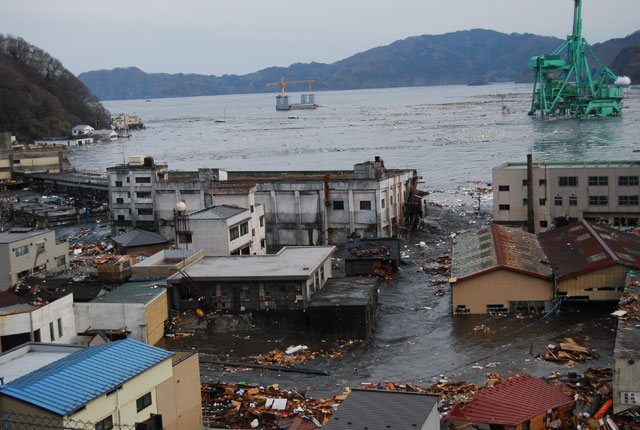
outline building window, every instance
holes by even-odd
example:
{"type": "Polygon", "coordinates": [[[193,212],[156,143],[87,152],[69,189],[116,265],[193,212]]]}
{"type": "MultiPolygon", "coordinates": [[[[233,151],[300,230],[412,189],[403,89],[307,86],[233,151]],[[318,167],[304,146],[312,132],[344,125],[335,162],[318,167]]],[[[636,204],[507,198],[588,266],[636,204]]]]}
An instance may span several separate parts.
{"type": "Polygon", "coordinates": [[[58,336],[60,339],[63,335],[62,319],[60,318],[57,319],[58,336]]]}
{"type": "Polygon", "coordinates": [[[136,197],[139,198],[150,198],[152,197],[152,193],[149,191],[138,191],[140,192],[136,192],[136,197]]]}
{"type": "Polygon", "coordinates": [[[141,208],[137,210],[138,214],[139,215],[153,215],[153,209],[151,208],[141,208]]]}
{"type": "Polygon", "coordinates": [[[117,220],[120,221],[125,221],[125,215],[117,215],[117,220]]]}
{"type": "Polygon", "coordinates": [[[633,195],[635,196],[619,196],[619,205],[624,206],[636,206],[639,204],[639,200],[637,195],[633,195]]]}
{"type": "Polygon", "coordinates": [[[528,181],[527,179],[523,179],[522,182],[522,186],[528,186],[528,181]]]}
{"type": "Polygon", "coordinates": [[[115,187],[122,187],[123,185],[122,181],[115,181],[115,187]]]}
{"type": "Polygon", "coordinates": [[[548,222],[545,220],[541,220],[539,223],[540,227],[543,228],[547,228],[548,226],[548,222]]]}
{"type": "Polygon", "coordinates": [[[389,197],[389,201],[390,205],[393,205],[394,203],[394,197],[392,193],[389,197]]]}
{"type": "Polygon", "coordinates": [[[238,226],[234,226],[229,229],[230,240],[232,241],[236,239],[240,236],[239,234],[239,230],[238,226]]]}
{"type": "Polygon", "coordinates": [[[578,178],[574,176],[562,176],[564,177],[559,177],[559,186],[577,186],[578,184],[578,178]]]}
{"type": "Polygon", "coordinates": [[[248,234],[249,230],[248,222],[245,222],[240,225],[240,235],[243,236],[247,234],[248,234]]]}
{"type": "Polygon", "coordinates": [[[503,210],[506,211],[510,210],[510,205],[508,204],[499,204],[499,210],[503,210]]]}
{"type": "Polygon", "coordinates": [[[179,243],[192,243],[192,233],[190,232],[180,232],[179,231],[178,236],[179,243]]]}
{"type": "Polygon", "coordinates": [[[15,256],[17,257],[28,254],[29,252],[29,246],[27,245],[23,245],[25,246],[22,246],[15,248],[15,256]]]}
{"type": "Polygon", "coordinates": [[[263,227],[264,225],[264,216],[261,216],[260,219],[260,227],[263,227]]]}
{"type": "Polygon", "coordinates": [[[540,179],[539,182],[539,186],[546,186],[546,179],[540,179]]]}
{"type": "Polygon", "coordinates": [[[45,251],[45,242],[43,241],[41,242],[37,242],[36,245],[36,249],[37,253],[44,253],[45,251]]]}
{"type": "Polygon", "coordinates": [[[254,213],[254,205],[250,205],[250,212],[253,213],[254,213]]]}
{"type": "Polygon", "coordinates": [[[639,185],[639,181],[638,176],[619,176],[618,179],[618,185],[621,186],[635,186],[639,185]]]}
{"type": "Polygon", "coordinates": [[[385,199],[381,199],[381,206],[383,210],[385,207],[385,199]]]}
{"type": "Polygon", "coordinates": [[[126,182],[129,183],[130,183],[130,177],[126,177],[126,182]]]}
{"type": "Polygon", "coordinates": [[[136,177],[135,179],[135,183],[138,184],[146,184],[151,183],[151,177],[136,177]]]}
{"type": "Polygon", "coordinates": [[[528,199],[524,198],[526,199],[523,199],[523,203],[522,201],[523,206],[527,206],[528,204],[528,199]]]}
{"type": "Polygon", "coordinates": [[[333,203],[333,210],[344,210],[344,201],[338,200],[334,200],[333,203]]]}
{"type": "Polygon", "coordinates": [[[50,336],[50,340],[53,341],[55,340],[54,323],[52,322],[49,323],[50,336]]]}
{"type": "Polygon", "coordinates": [[[572,206],[577,206],[577,197],[575,196],[570,196],[569,199],[569,205],[572,206]]]}
{"type": "Polygon", "coordinates": [[[367,200],[362,200],[364,201],[360,201],[360,210],[371,210],[371,201],[367,200]]]}
{"type": "Polygon", "coordinates": [[[151,392],[149,392],[136,400],[136,404],[137,412],[139,412],[146,408],[152,404],[152,399],[151,392]]]}
{"type": "Polygon", "coordinates": [[[256,237],[255,236],[255,229],[252,229],[252,236],[256,237]]]}
{"type": "Polygon", "coordinates": [[[608,177],[606,176],[589,176],[588,179],[588,185],[591,186],[607,186],[608,184],[608,177]]]}
{"type": "Polygon", "coordinates": [[[111,415],[107,417],[100,421],[95,424],[95,430],[108,430],[113,429],[113,420],[111,415]]]}
{"type": "Polygon", "coordinates": [[[116,198],[116,204],[122,204],[124,203],[124,199],[122,198],[116,198]]]}
{"type": "Polygon", "coordinates": [[[509,191],[509,185],[499,185],[499,191],[509,191]]]}
{"type": "Polygon", "coordinates": [[[554,199],[554,205],[557,206],[562,206],[563,202],[563,198],[560,196],[555,196],[554,199]]]}
{"type": "Polygon", "coordinates": [[[608,205],[608,196],[589,196],[589,205],[592,206],[604,206],[608,205]]]}
{"type": "Polygon", "coordinates": [[[66,263],[65,259],[65,255],[60,255],[55,257],[56,265],[57,268],[64,267],[66,263]]]}
{"type": "Polygon", "coordinates": [[[250,255],[250,247],[248,246],[242,249],[241,250],[241,255],[250,255]]]}
{"type": "Polygon", "coordinates": [[[540,199],[539,200],[539,205],[541,206],[545,206],[546,204],[546,199],[542,198],[540,199]]]}
{"type": "Polygon", "coordinates": [[[266,245],[266,241],[265,239],[261,239],[260,244],[261,244],[261,248],[264,249],[265,249],[266,245]]]}

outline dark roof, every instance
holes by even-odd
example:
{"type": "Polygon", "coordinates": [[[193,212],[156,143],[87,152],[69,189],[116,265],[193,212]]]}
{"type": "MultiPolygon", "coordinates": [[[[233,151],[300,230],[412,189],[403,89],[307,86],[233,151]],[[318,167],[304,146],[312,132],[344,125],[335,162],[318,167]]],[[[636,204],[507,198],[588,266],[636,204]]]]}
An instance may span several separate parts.
{"type": "Polygon", "coordinates": [[[189,214],[189,220],[221,220],[229,218],[243,213],[248,211],[248,209],[242,208],[237,206],[229,205],[220,205],[216,206],[212,206],[189,214]]]}
{"type": "Polygon", "coordinates": [[[574,402],[573,398],[564,394],[560,386],[553,386],[527,374],[523,374],[479,393],[462,409],[457,407],[449,414],[448,419],[453,420],[463,420],[475,423],[495,424],[516,426],[550,409],[554,409],[574,402]]]}
{"type": "Polygon", "coordinates": [[[549,260],[556,268],[558,279],[564,279],[604,268],[616,264],[640,269],[640,237],[633,234],[620,231],[610,227],[585,221],[579,221],[572,224],[539,234],[539,239],[543,249],[549,260]]]}
{"type": "Polygon", "coordinates": [[[545,279],[552,275],[551,267],[547,264],[545,255],[535,235],[516,228],[511,228],[493,224],[477,231],[463,234],[457,237],[454,243],[451,270],[451,276],[459,281],[477,276],[481,274],[500,269],[505,269],[545,279]]]}
{"type": "Polygon", "coordinates": [[[40,298],[47,301],[53,301],[66,295],[72,293],[74,302],[87,302],[96,297],[105,289],[110,288],[102,282],[88,281],[84,281],[80,283],[75,282],[71,279],[57,278],[42,279],[44,278],[26,278],[20,288],[18,294],[26,300],[32,300],[40,298]]]}
{"type": "Polygon", "coordinates": [[[5,291],[0,291],[0,308],[5,308],[3,307],[11,306],[17,304],[25,303],[26,301],[12,293],[13,292],[5,291]]]}
{"type": "Polygon", "coordinates": [[[136,230],[138,229],[113,237],[112,240],[120,246],[123,247],[135,247],[169,243],[168,239],[161,235],[156,233],[144,230],[136,230]]]}
{"type": "Polygon", "coordinates": [[[64,416],[87,403],[171,357],[173,353],[130,339],[126,339],[97,346],[85,348],[36,370],[0,387],[0,395],[5,395],[39,407],[60,416],[64,416]]]}
{"type": "MultiPolygon", "coordinates": [[[[438,414],[434,407],[439,401],[439,395],[362,389],[353,389],[324,427],[324,430],[361,430],[366,429],[370,430],[407,429],[413,430],[422,428],[431,413],[438,414]]],[[[439,422],[439,415],[436,420],[439,422]]]]}
{"type": "Polygon", "coordinates": [[[345,249],[344,258],[347,260],[387,259],[399,260],[400,256],[399,246],[399,242],[396,237],[388,238],[371,238],[363,239],[358,236],[349,236],[345,244],[345,249]]]}

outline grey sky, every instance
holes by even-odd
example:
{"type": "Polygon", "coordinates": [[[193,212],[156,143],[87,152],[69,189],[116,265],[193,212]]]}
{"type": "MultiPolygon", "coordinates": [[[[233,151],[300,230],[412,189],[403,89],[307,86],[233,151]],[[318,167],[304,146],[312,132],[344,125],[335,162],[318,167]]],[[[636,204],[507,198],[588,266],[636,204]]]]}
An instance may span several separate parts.
{"type": "MultiPolygon", "coordinates": [[[[182,0],[111,0],[107,1],[83,0],[8,0],[3,2],[0,17],[0,32],[21,37],[55,56],[73,73],[118,67],[136,66],[147,72],[221,74],[246,74],[269,66],[287,66],[296,62],[332,62],[365,50],[411,36],[443,33],[474,28],[485,28],[503,32],[533,33],[564,38],[571,30],[573,0],[326,0],[319,1],[299,0],[182,0]]],[[[615,37],[623,37],[640,29],[640,0],[583,0],[584,35],[591,44],[615,37]]]]}

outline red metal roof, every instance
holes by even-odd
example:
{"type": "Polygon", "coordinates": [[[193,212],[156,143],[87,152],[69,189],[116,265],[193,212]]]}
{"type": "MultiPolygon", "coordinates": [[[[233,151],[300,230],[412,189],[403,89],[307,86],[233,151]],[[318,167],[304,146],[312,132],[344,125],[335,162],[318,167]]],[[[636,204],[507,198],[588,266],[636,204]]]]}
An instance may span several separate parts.
{"type": "Polygon", "coordinates": [[[527,374],[523,374],[479,393],[462,409],[455,407],[447,417],[451,420],[464,420],[475,423],[499,424],[504,425],[518,425],[550,409],[554,409],[574,402],[573,398],[564,394],[559,386],[553,386],[527,374]]]}
{"type": "Polygon", "coordinates": [[[640,269],[640,237],[633,234],[624,232],[610,227],[585,221],[581,221],[539,234],[540,243],[549,260],[556,268],[558,279],[564,279],[593,271],[616,264],[620,264],[640,269]]]}

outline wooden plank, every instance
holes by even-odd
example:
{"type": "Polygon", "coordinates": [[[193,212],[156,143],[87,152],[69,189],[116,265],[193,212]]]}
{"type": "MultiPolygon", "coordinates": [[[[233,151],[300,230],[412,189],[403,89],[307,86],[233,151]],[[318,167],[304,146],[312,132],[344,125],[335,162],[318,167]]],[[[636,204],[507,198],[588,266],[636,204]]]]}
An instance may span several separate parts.
{"type": "Polygon", "coordinates": [[[561,350],[570,351],[584,353],[588,354],[589,353],[587,348],[573,343],[560,343],[561,350]]]}

